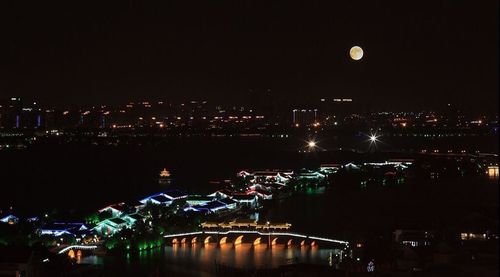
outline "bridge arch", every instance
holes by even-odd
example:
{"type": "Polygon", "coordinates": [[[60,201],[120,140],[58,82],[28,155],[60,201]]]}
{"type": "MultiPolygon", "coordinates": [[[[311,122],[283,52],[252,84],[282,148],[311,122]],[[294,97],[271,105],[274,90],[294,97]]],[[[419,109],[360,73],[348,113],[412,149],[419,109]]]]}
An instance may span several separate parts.
{"type": "Polygon", "coordinates": [[[176,244],[180,243],[178,239],[176,238],[175,237],[172,241],[172,244],[176,244]]]}
{"type": "Polygon", "coordinates": [[[57,252],[59,254],[63,254],[68,252],[71,250],[73,250],[73,254],[76,254],[75,250],[92,251],[96,249],[97,249],[97,245],[69,245],[71,246],[67,246],[57,252]]]}
{"type": "Polygon", "coordinates": [[[312,241],[310,245],[312,247],[318,246],[317,245],[316,241],[312,241]]]}
{"type": "Polygon", "coordinates": [[[291,238],[287,236],[274,235],[276,236],[271,236],[269,243],[274,247],[283,246],[287,246],[291,238]]]}
{"type": "Polygon", "coordinates": [[[278,237],[277,237],[273,239],[271,243],[272,246],[276,245],[278,242],[278,237]]]}
{"type": "Polygon", "coordinates": [[[259,237],[255,239],[253,243],[254,246],[261,244],[261,237],[259,237]]]}
{"type": "Polygon", "coordinates": [[[301,248],[302,247],[307,245],[306,244],[305,240],[302,240],[300,243],[301,248]]]}
{"type": "Polygon", "coordinates": [[[292,247],[293,245],[293,239],[289,239],[286,244],[288,248],[289,247],[292,247]]]}
{"type": "Polygon", "coordinates": [[[198,237],[193,237],[191,240],[191,244],[196,244],[197,242],[198,237]]]}
{"type": "Polygon", "coordinates": [[[182,237],[181,244],[186,244],[187,239],[184,237],[183,239],[182,237]]]}
{"type": "Polygon", "coordinates": [[[213,240],[212,236],[207,236],[204,240],[204,244],[208,244],[212,242],[213,240]]]}
{"type": "Polygon", "coordinates": [[[234,244],[235,246],[241,244],[243,240],[244,236],[242,235],[239,236],[235,239],[234,244]]]}
{"type": "Polygon", "coordinates": [[[229,237],[225,236],[221,238],[219,242],[219,245],[222,245],[227,243],[228,238],[229,237]]]}
{"type": "Polygon", "coordinates": [[[68,255],[69,258],[74,259],[75,257],[75,253],[73,249],[72,249],[70,250],[69,250],[67,255],[68,255]]]}

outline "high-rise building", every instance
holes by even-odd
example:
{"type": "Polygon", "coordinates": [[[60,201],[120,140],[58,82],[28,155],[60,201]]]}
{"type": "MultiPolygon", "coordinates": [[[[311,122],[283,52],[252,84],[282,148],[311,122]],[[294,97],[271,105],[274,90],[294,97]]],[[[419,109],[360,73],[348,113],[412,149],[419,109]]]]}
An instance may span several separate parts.
{"type": "Polygon", "coordinates": [[[294,126],[297,127],[301,127],[310,126],[317,123],[318,121],[318,109],[296,109],[292,110],[292,121],[294,126]]]}

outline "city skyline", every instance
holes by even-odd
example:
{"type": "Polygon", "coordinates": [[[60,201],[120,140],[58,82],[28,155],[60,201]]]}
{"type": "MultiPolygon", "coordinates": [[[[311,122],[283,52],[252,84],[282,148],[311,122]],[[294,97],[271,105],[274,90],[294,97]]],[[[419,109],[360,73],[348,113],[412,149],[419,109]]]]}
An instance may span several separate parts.
{"type": "Polygon", "coordinates": [[[497,19],[498,3],[477,3],[449,1],[413,3],[413,8],[389,2],[379,3],[334,4],[313,6],[270,4],[264,7],[249,3],[208,6],[195,10],[183,5],[150,6],[130,1],[116,5],[110,3],[101,5],[99,9],[70,3],[60,6],[47,3],[37,5],[11,4],[3,18],[12,27],[5,31],[7,46],[2,56],[0,91],[3,96],[36,97],[38,101],[62,104],[81,104],[126,102],[132,99],[205,99],[211,102],[242,102],[253,97],[254,93],[270,90],[278,101],[301,101],[305,96],[319,98],[335,95],[350,97],[369,104],[360,108],[385,109],[396,106],[406,109],[410,107],[441,106],[451,101],[477,111],[497,112],[498,88],[498,24],[497,19]],[[349,48],[359,44],[364,50],[363,60],[354,61],[349,58],[349,48]]]}

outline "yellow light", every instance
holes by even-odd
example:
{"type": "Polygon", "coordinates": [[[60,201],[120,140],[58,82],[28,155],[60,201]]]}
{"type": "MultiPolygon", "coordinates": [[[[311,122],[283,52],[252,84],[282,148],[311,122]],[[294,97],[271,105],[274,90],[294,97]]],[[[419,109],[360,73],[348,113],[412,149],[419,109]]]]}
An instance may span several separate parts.
{"type": "Polygon", "coordinates": [[[317,147],[316,146],[316,142],[314,141],[309,141],[308,143],[308,147],[311,148],[317,147]]]}
{"type": "Polygon", "coordinates": [[[165,167],[160,173],[160,177],[170,177],[170,173],[165,167]]]}
{"type": "Polygon", "coordinates": [[[349,53],[350,57],[354,60],[360,60],[363,56],[364,52],[362,48],[358,46],[354,46],[350,49],[349,53]]]}
{"type": "Polygon", "coordinates": [[[499,167],[497,166],[488,166],[487,171],[487,175],[492,178],[498,178],[499,176],[499,167]]]}

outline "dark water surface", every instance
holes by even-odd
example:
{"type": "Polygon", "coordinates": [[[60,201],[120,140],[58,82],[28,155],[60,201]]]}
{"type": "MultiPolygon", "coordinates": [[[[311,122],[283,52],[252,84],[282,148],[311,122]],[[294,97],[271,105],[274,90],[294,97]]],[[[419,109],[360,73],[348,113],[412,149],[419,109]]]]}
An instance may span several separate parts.
{"type": "Polygon", "coordinates": [[[105,257],[89,256],[82,259],[81,263],[87,263],[101,266],[103,271],[116,273],[116,276],[147,276],[150,272],[173,273],[182,276],[213,276],[217,264],[246,269],[257,269],[274,268],[291,263],[303,263],[323,265],[328,265],[328,257],[335,254],[337,250],[314,247],[298,247],[286,248],[282,246],[277,246],[270,250],[264,245],[254,246],[248,243],[244,243],[235,247],[229,244],[218,247],[214,244],[203,246],[167,246],[142,252],[138,254],[128,254],[123,257],[105,257]]]}
{"type": "MultiPolygon", "coordinates": [[[[348,161],[357,156],[348,152],[321,152],[305,154],[297,151],[304,148],[305,140],[298,138],[185,138],[181,139],[167,139],[158,144],[137,146],[101,146],[59,145],[37,146],[29,149],[17,151],[0,151],[0,179],[1,185],[0,210],[13,206],[18,213],[31,214],[38,214],[56,209],[60,211],[70,211],[77,214],[93,211],[109,203],[138,199],[143,196],[162,190],[156,179],[160,170],[165,167],[171,171],[175,179],[175,185],[187,189],[193,193],[206,193],[214,191],[218,186],[210,185],[208,181],[232,178],[240,169],[288,168],[292,169],[307,166],[317,166],[323,162],[335,162],[348,161]]],[[[443,149],[475,148],[470,145],[476,146],[483,151],[498,151],[495,136],[434,139],[386,138],[380,144],[380,150],[397,150],[414,148],[418,144],[426,144],[428,149],[438,148],[443,149]]],[[[362,148],[366,146],[365,138],[354,138],[350,140],[329,138],[318,140],[318,145],[324,150],[341,148],[362,148]]]]}
{"type": "MultiPolygon", "coordinates": [[[[76,218],[110,203],[138,199],[143,196],[165,189],[156,179],[160,170],[165,166],[173,173],[175,186],[186,188],[192,193],[209,193],[219,188],[208,181],[232,178],[240,169],[293,168],[317,166],[321,163],[340,162],[363,158],[363,154],[341,151],[329,151],[303,154],[297,152],[305,146],[305,141],[300,139],[224,138],[190,138],[169,140],[157,145],[129,146],[41,146],[21,151],[0,151],[0,208],[4,209],[12,205],[20,214],[35,215],[54,210],[76,218]]],[[[486,179],[464,179],[433,182],[411,182],[399,188],[363,191],[349,191],[341,192],[330,190],[316,194],[299,194],[283,201],[275,201],[268,212],[263,212],[258,216],[263,220],[292,222],[294,232],[352,241],[370,234],[389,234],[402,222],[424,222],[431,228],[459,225],[465,215],[488,212],[493,219],[498,217],[498,183],[486,179]]],[[[267,249],[263,246],[254,247],[245,244],[238,247],[176,247],[168,246],[122,257],[86,257],[83,262],[102,265],[109,276],[150,276],[156,272],[170,272],[176,276],[210,276],[213,272],[215,262],[236,266],[255,267],[274,267],[295,259],[300,262],[325,264],[332,249],[318,248],[267,249]]],[[[387,150],[408,149],[416,143],[428,149],[447,149],[476,148],[486,152],[497,152],[496,137],[473,137],[456,140],[433,140],[414,142],[396,138],[388,138],[383,142],[387,150]]],[[[349,143],[323,139],[319,142],[322,148],[356,147],[364,142],[359,139],[349,143]]],[[[408,154],[400,153],[401,158],[408,154]]]]}

